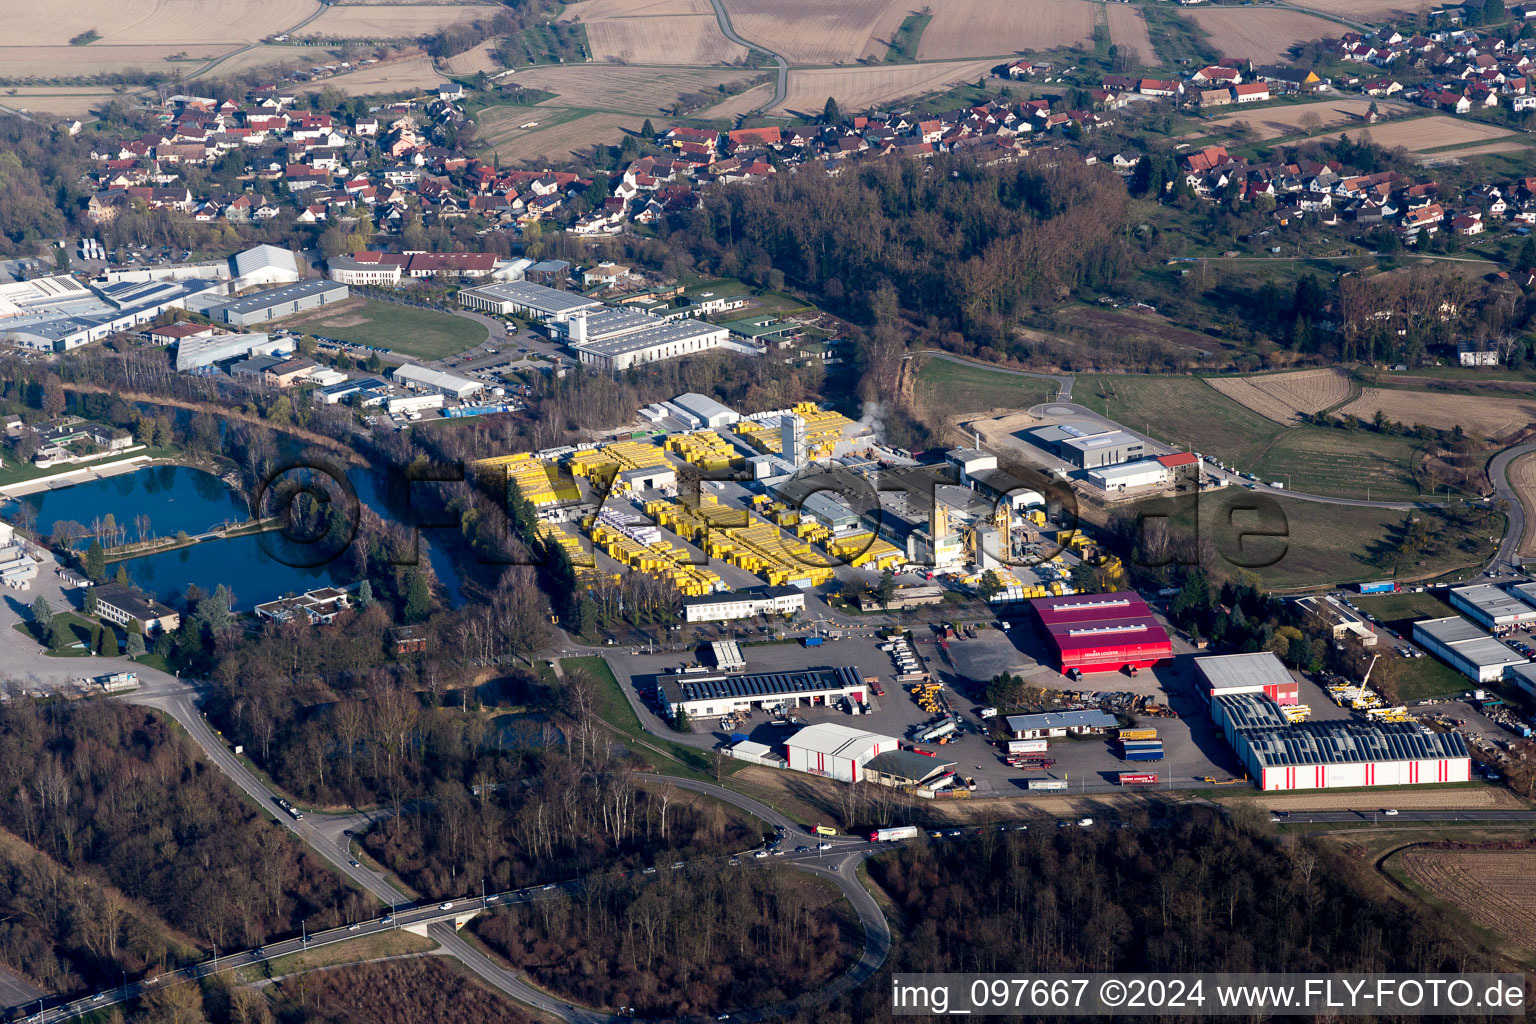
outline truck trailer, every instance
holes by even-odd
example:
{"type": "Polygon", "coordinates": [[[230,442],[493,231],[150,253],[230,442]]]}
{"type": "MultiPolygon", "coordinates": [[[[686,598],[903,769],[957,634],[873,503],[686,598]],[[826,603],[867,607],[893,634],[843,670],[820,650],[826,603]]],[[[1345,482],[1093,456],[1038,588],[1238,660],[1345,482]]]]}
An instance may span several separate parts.
{"type": "Polygon", "coordinates": [[[920,828],[909,825],[896,827],[878,829],[869,833],[869,842],[897,841],[916,838],[922,834],[920,828]]]}
{"type": "Polygon", "coordinates": [[[1048,779],[1032,779],[1027,781],[1026,786],[1028,791],[1066,791],[1069,787],[1068,780],[1048,779]]]}
{"type": "Polygon", "coordinates": [[[1004,745],[1005,753],[1010,756],[1033,753],[1042,753],[1048,750],[1049,746],[1048,741],[1044,739],[1035,739],[1031,740],[1014,740],[1006,741],[1004,745]]]}
{"type": "Polygon", "coordinates": [[[1121,786],[1134,785],[1150,785],[1155,784],[1160,780],[1157,772],[1121,772],[1118,776],[1118,781],[1121,786]]]}

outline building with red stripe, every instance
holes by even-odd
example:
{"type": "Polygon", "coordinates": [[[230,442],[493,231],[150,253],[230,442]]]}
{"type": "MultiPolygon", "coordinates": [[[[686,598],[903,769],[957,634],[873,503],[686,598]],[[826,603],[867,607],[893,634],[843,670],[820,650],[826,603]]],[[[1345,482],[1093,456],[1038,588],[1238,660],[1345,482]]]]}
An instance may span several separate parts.
{"type": "Polygon", "coordinates": [[[1200,673],[1211,697],[1223,694],[1262,694],[1280,705],[1299,705],[1299,683],[1276,655],[1270,652],[1251,653],[1213,656],[1195,659],[1195,666],[1200,673]]]}
{"type": "Polygon", "coordinates": [[[846,782],[861,782],[865,765],[880,754],[900,750],[897,738],[872,733],[833,723],[819,723],[800,730],[786,741],[788,767],[794,770],[820,775],[846,782]]]}
{"type": "Polygon", "coordinates": [[[1369,722],[1353,719],[1289,723],[1275,702],[1267,696],[1243,693],[1213,696],[1212,716],[1234,749],[1251,779],[1265,791],[1413,785],[1470,781],[1470,758],[1461,735],[1453,733],[1434,733],[1413,722],[1369,722]]]}
{"type": "Polygon", "coordinates": [[[1133,591],[1107,594],[1077,595],[1037,599],[1031,602],[1041,628],[1054,651],[1057,665],[1065,675],[1118,671],[1128,668],[1147,668],[1172,656],[1171,641],[1166,631],[1153,615],[1145,601],[1133,591]]]}

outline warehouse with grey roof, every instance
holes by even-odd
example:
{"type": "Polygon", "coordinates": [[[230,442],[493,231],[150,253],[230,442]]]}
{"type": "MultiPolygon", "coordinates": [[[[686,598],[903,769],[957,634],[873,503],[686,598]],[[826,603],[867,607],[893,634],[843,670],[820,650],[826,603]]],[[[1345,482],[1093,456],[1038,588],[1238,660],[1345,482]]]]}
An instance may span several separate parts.
{"type": "Polygon", "coordinates": [[[1501,678],[1508,667],[1524,663],[1528,660],[1461,616],[1450,616],[1414,622],[1413,640],[1477,683],[1494,682],[1501,678]]]}

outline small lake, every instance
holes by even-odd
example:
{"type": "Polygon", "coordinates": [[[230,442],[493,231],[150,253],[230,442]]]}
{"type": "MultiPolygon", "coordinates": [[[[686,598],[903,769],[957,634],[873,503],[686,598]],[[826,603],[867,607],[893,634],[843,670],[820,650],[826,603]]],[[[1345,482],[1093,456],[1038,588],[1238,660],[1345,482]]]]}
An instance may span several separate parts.
{"type": "MultiPolygon", "coordinates": [[[[34,509],[38,533],[46,536],[59,520],[73,520],[88,527],[93,519],[111,512],[131,543],[139,538],[135,516],[148,515],[150,536],[173,537],[180,531],[196,535],[226,521],[240,522],[250,518],[246,503],[216,476],[188,466],[152,466],[130,473],[25,496],[6,503],[3,516],[14,521],[18,501],[34,509]]],[[[124,561],[134,582],[160,600],[179,608],[189,583],[209,593],[223,582],[234,592],[237,610],[249,610],[254,604],[325,585],[351,583],[350,559],[344,556],[322,566],[310,567],[298,549],[286,556],[282,538],[276,532],[210,541],[124,561]]],[[[449,557],[440,546],[429,548],[423,535],[422,544],[452,605],[462,603],[461,589],[449,557]]],[[[349,477],[361,501],[387,520],[390,515],[370,472],[356,469],[349,477]]]]}

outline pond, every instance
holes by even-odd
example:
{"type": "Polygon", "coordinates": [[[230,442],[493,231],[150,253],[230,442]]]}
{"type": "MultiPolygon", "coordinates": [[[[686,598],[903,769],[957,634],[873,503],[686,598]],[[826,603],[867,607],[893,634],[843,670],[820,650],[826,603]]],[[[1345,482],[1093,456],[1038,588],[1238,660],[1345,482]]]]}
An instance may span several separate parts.
{"type": "MultiPolygon", "coordinates": [[[[225,522],[244,522],[250,515],[244,500],[213,474],[183,466],[150,466],[134,472],[24,496],[7,503],[3,515],[14,522],[20,502],[34,509],[38,533],[47,536],[57,522],[69,519],[89,527],[93,520],[111,513],[128,542],[140,539],[138,516],[147,516],[147,537],[170,537],[182,531],[194,536],[225,522]]],[[[342,557],[321,566],[305,566],[306,559],[274,532],[205,542],[124,560],[132,580],[158,599],[179,608],[189,583],[209,593],[222,582],[233,591],[238,610],[249,610],[254,604],[324,585],[352,583],[349,558],[342,557]]],[[[420,542],[453,606],[463,602],[459,581],[443,545],[428,546],[425,535],[420,542]]],[[[349,477],[361,501],[386,519],[390,516],[371,472],[356,469],[349,477]]]]}

